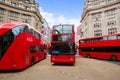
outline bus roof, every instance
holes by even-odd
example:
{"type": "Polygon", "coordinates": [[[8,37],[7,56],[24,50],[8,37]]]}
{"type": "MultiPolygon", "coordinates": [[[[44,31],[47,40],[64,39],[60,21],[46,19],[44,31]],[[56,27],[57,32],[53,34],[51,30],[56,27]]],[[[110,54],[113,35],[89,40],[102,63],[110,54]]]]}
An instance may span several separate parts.
{"type": "Polygon", "coordinates": [[[25,24],[27,23],[15,22],[7,22],[9,23],[4,23],[0,25],[0,28],[6,28],[10,29],[14,27],[20,25],[25,24]]]}
{"type": "Polygon", "coordinates": [[[0,25],[0,36],[9,30],[19,25],[25,24],[26,23],[14,22],[10,22],[8,23],[4,23],[0,25]]]}
{"type": "Polygon", "coordinates": [[[56,26],[74,26],[74,24],[59,24],[57,25],[53,25],[56,26]]]}
{"type": "Polygon", "coordinates": [[[26,25],[31,29],[35,30],[36,32],[41,33],[35,29],[35,28],[30,26],[29,24],[20,22],[7,22],[9,23],[4,23],[0,25],[0,36],[9,30],[17,26],[22,25],[26,25]]]}
{"type": "Polygon", "coordinates": [[[82,38],[79,40],[87,40],[91,39],[102,38],[102,36],[96,36],[92,37],[86,38],[82,38]]]}
{"type": "Polygon", "coordinates": [[[108,34],[101,36],[97,36],[86,38],[82,38],[79,40],[88,40],[92,39],[101,38],[105,37],[110,36],[120,35],[120,32],[113,34],[108,34]]]}

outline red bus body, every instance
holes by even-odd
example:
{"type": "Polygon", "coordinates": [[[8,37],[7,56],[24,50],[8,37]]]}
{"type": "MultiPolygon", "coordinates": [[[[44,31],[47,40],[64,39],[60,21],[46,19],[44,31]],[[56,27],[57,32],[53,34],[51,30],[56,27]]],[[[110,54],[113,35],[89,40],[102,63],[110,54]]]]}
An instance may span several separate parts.
{"type": "Polygon", "coordinates": [[[118,34],[105,35],[105,36],[96,37],[81,39],[79,41],[79,55],[86,57],[96,58],[103,59],[111,60],[118,61],[116,60],[120,61],[120,33],[116,33],[118,34]]]}
{"type": "Polygon", "coordinates": [[[40,37],[40,33],[38,32],[27,24],[23,23],[19,23],[16,22],[12,23],[5,23],[1,25],[0,26],[0,70],[17,70],[26,68],[43,59],[46,57],[46,53],[44,47],[45,46],[44,41],[42,41],[40,37]]]}
{"type": "Polygon", "coordinates": [[[70,63],[74,64],[75,62],[75,52],[76,54],[75,49],[75,36],[74,29],[74,25],[62,24],[64,25],[57,25],[53,26],[52,33],[51,48],[50,52],[51,56],[51,62],[54,63],[70,63]]]}

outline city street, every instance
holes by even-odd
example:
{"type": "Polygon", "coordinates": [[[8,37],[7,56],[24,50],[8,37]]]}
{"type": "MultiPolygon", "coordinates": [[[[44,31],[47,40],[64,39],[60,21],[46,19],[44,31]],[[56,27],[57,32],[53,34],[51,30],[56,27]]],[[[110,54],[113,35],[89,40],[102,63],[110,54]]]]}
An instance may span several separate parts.
{"type": "Polygon", "coordinates": [[[120,62],[113,62],[105,60],[92,59],[82,58],[84,57],[79,57],[77,56],[76,64],[74,65],[56,64],[52,64],[50,61],[50,57],[51,56],[47,57],[48,58],[24,70],[16,72],[0,72],[0,80],[120,80],[120,62]]]}
{"type": "Polygon", "coordinates": [[[120,22],[120,0],[0,0],[0,70],[7,70],[20,69],[27,68],[23,70],[9,71],[0,71],[0,80],[120,80],[120,22]],[[76,64],[56,64],[50,62],[61,63],[60,62],[70,63],[75,63],[75,55],[76,57],[76,64]],[[103,58],[101,59],[93,59],[90,57],[99,58],[103,58]],[[50,61],[50,54],[53,55],[50,61]],[[77,55],[78,51],[81,56],[77,55]],[[111,61],[107,60],[102,59],[110,59],[111,61]],[[83,56],[88,57],[88,58],[81,57],[83,56]],[[47,58],[45,57],[48,53],[47,58]],[[43,60],[39,62],[39,60],[43,60]]]}

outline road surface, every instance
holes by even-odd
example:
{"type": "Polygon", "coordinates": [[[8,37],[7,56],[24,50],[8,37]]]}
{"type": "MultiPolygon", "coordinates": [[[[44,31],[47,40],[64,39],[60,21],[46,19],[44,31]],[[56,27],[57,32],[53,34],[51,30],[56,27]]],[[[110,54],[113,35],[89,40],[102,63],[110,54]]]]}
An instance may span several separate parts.
{"type": "Polygon", "coordinates": [[[120,62],[113,62],[105,60],[91,59],[79,57],[77,57],[76,62],[76,64],[74,65],[57,64],[54,64],[50,62],[50,57],[46,57],[48,58],[24,70],[16,72],[0,72],[0,80],[120,80],[120,62]]]}

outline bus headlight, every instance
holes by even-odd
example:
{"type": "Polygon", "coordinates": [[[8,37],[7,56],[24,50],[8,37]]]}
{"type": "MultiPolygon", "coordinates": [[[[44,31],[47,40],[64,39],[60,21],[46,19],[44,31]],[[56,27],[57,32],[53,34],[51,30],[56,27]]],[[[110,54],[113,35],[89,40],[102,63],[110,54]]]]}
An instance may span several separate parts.
{"type": "Polygon", "coordinates": [[[53,62],[55,59],[56,58],[52,58],[53,62]]]}
{"type": "Polygon", "coordinates": [[[13,64],[13,68],[17,67],[16,66],[16,64],[13,64]]]}
{"type": "Polygon", "coordinates": [[[73,61],[75,59],[72,58],[69,60],[73,61]]]}

